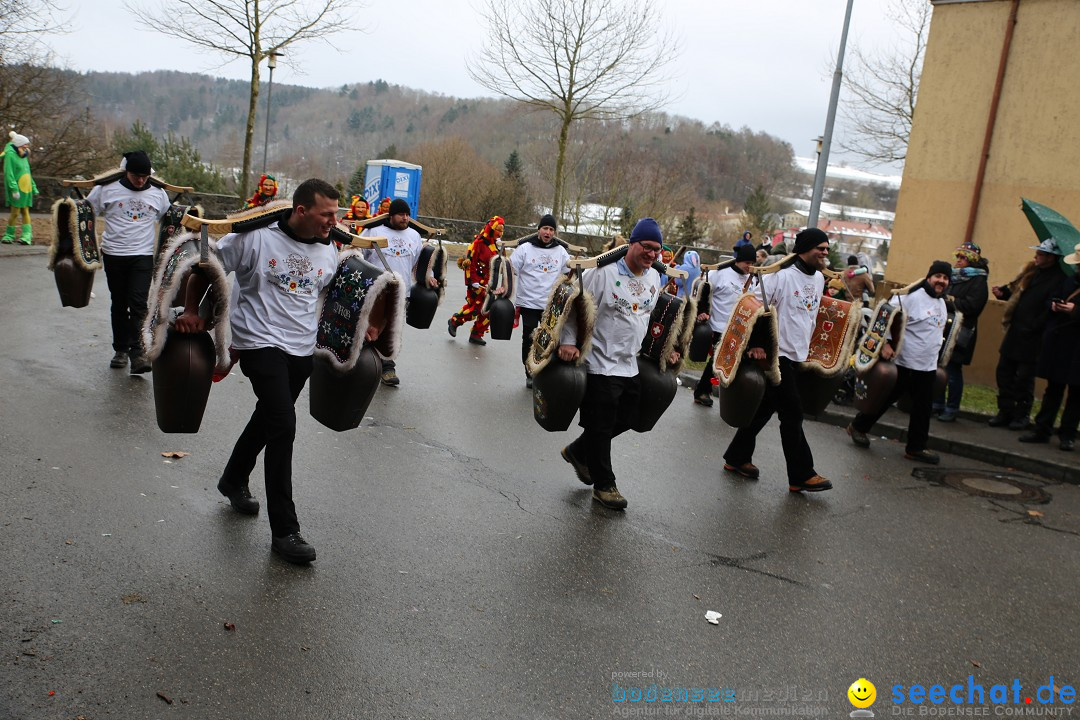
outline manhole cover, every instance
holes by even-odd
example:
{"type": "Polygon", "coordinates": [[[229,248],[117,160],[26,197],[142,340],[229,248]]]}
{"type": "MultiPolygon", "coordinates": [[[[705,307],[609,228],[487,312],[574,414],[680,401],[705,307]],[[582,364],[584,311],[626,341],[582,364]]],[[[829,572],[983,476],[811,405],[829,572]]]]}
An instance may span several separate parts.
{"type": "Polygon", "coordinates": [[[977,470],[922,468],[915,468],[911,474],[915,477],[941,483],[953,488],[975,496],[993,498],[1024,503],[1048,503],[1052,497],[1039,487],[1030,483],[1031,478],[998,472],[977,470]]]}

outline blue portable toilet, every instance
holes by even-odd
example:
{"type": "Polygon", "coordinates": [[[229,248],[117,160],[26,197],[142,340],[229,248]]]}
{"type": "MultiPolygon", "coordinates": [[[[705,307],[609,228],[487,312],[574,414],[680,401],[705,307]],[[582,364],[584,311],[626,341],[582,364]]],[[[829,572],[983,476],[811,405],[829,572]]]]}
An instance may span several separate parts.
{"type": "Polygon", "coordinates": [[[366,165],[364,194],[373,214],[377,209],[379,202],[385,197],[405,199],[409,204],[413,218],[418,215],[418,207],[422,166],[392,159],[369,160],[366,165]]]}

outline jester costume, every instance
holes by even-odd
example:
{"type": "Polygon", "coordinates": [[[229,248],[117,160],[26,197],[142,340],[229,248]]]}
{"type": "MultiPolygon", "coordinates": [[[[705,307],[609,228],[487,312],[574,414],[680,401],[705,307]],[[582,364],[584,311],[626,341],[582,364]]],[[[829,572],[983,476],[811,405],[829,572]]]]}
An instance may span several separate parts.
{"type": "Polygon", "coordinates": [[[489,318],[481,313],[482,308],[490,275],[490,263],[497,253],[496,242],[502,235],[505,223],[502,217],[494,216],[487,223],[470,245],[465,256],[458,261],[458,265],[465,271],[466,295],[466,302],[460,311],[452,316],[448,322],[452,336],[456,334],[456,328],[464,325],[470,320],[474,321],[469,340],[477,344],[487,344],[482,339],[488,328],[489,318]]]}
{"type": "Polygon", "coordinates": [[[355,232],[355,222],[370,218],[368,202],[361,196],[357,195],[353,195],[350,202],[350,206],[342,218],[342,222],[349,226],[355,232]]]}
{"type": "Polygon", "coordinates": [[[275,199],[278,191],[278,184],[274,175],[263,174],[260,179],[257,190],[251,198],[246,201],[242,209],[247,210],[265,205],[275,199]]]}
{"type": "Polygon", "coordinates": [[[378,206],[378,210],[377,215],[388,214],[391,202],[391,198],[387,197],[384,197],[378,206]]]}
{"type": "Polygon", "coordinates": [[[32,229],[29,212],[38,189],[31,175],[28,158],[29,152],[29,139],[13,131],[8,134],[12,141],[5,147],[3,156],[4,168],[4,192],[6,204],[12,209],[2,241],[6,243],[14,243],[17,223],[21,218],[21,234],[18,242],[28,245],[32,244],[32,229]]]}

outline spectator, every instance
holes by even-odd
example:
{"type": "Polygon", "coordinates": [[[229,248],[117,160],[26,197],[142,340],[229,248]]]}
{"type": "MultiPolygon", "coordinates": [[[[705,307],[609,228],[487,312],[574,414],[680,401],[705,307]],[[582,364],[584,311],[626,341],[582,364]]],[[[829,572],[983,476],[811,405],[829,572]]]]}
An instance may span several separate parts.
{"type": "Polygon", "coordinates": [[[1007,426],[1011,430],[1025,430],[1031,425],[1030,412],[1033,402],[1038,353],[1046,323],[1050,313],[1050,300],[1065,278],[1065,273],[1058,264],[1063,254],[1054,238],[1049,238],[1034,247],[1035,257],[1012,282],[1004,286],[994,286],[991,290],[997,299],[1007,301],[1003,322],[1007,332],[1000,348],[996,376],[998,391],[998,412],[988,423],[994,427],[1007,426]]]}
{"type": "Polygon", "coordinates": [[[955,309],[963,314],[963,323],[958,335],[950,360],[946,368],[947,376],[946,389],[935,397],[933,411],[941,422],[955,422],[960,406],[964,387],[963,366],[971,364],[977,339],[977,321],[988,300],[988,263],[981,255],[981,248],[970,240],[957,248],[949,286],[949,299],[955,309]]]}
{"type": "MultiPolygon", "coordinates": [[[[1020,442],[1047,443],[1052,435],[1055,421],[1067,389],[1068,395],[1058,434],[1061,450],[1070,451],[1074,449],[1078,425],[1080,421],[1080,313],[1077,308],[1080,294],[1080,278],[1075,275],[1064,279],[1050,301],[1050,313],[1043,336],[1037,372],[1037,376],[1048,380],[1040,411],[1036,416],[1033,430],[1019,438],[1020,442]]],[[[1065,258],[1065,263],[1080,264],[1080,243],[1073,253],[1065,258]]]]}

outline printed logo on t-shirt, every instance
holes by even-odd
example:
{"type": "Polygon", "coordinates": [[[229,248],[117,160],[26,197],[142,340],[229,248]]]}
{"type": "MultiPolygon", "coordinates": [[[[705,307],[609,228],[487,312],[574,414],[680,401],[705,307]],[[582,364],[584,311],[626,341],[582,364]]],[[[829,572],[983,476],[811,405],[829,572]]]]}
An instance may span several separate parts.
{"type": "Polygon", "coordinates": [[[405,238],[397,237],[389,237],[386,251],[393,256],[397,257],[410,256],[410,251],[409,244],[405,238]]]}
{"type": "Polygon", "coordinates": [[[636,314],[640,312],[649,312],[651,307],[656,288],[648,288],[649,297],[641,299],[646,292],[646,285],[634,277],[624,283],[620,280],[616,282],[616,288],[611,295],[612,303],[615,309],[623,314],[636,314]],[[630,297],[624,297],[620,292],[619,288],[626,288],[622,291],[627,293],[630,297]]]}
{"type": "Polygon", "coordinates": [[[135,198],[125,201],[117,201],[117,207],[123,216],[132,222],[136,222],[149,218],[154,219],[156,216],[153,206],[140,199],[135,198]]]}
{"type": "Polygon", "coordinates": [[[560,260],[556,257],[551,255],[543,255],[538,257],[534,260],[533,267],[539,271],[545,273],[554,272],[560,269],[562,264],[560,260]]]}
{"type": "Polygon", "coordinates": [[[794,296],[798,304],[804,309],[810,312],[816,311],[820,301],[820,297],[816,291],[815,287],[812,283],[808,283],[800,290],[794,291],[794,296]]]}
{"type": "Polygon", "coordinates": [[[285,268],[279,267],[279,261],[275,258],[271,258],[268,262],[268,275],[272,282],[284,291],[291,294],[307,296],[313,295],[317,288],[317,282],[322,276],[324,272],[321,267],[312,277],[313,264],[309,258],[291,252],[284,262],[285,268]]]}

